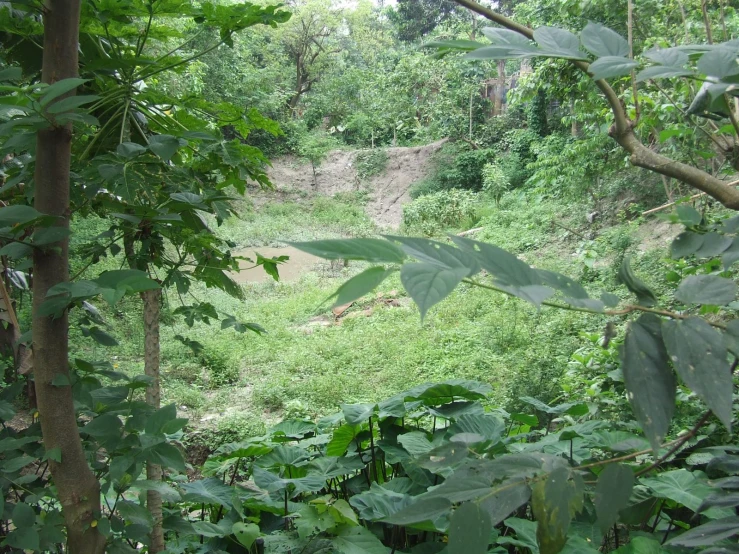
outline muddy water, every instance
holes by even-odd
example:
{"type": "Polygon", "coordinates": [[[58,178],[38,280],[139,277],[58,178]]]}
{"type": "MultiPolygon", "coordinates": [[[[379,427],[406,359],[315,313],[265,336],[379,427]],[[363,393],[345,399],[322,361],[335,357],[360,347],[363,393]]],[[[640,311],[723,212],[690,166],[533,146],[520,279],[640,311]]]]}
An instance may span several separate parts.
{"type": "MultiPolygon", "coordinates": [[[[271,258],[282,256],[289,256],[290,260],[278,266],[281,281],[294,281],[312,270],[321,260],[317,257],[288,246],[289,247],[251,247],[232,252],[236,256],[244,256],[256,260],[256,252],[264,257],[271,258]]],[[[230,274],[237,283],[258,283],[272,280],[272,277],[267,274],[261,266],[251,269],[245,269],[252,267],[254,264],[241,260],[240,265],[242,270],[238,273],[230,274]]]]}

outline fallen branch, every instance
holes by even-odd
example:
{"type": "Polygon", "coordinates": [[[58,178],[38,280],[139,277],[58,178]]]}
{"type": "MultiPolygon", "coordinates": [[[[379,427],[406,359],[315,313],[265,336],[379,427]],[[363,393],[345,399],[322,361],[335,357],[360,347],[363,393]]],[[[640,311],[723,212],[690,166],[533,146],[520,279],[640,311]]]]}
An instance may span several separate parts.
{"type": "Polygon", "coordinates": [[[485,227],[479,227],[458,233],[457,236],[461,236],[459,237],[465,236],[476,233],[477,232],[483,229],[485,227]]]}
{"type": "MultiPolygon", "coordinates": [[[[680,200],[676,201],[673,201],[652,209],[643,212],[641,215],[644,216],[661,211],[678,203],[680,200]]],[[[691,201],[706,195],[708,193],[702,192],[689,197],[688,201],[691,201]]],[[[726,186],[734,186],[739,185],[739,180],[736,180],[727,184],[726,186]]]]}

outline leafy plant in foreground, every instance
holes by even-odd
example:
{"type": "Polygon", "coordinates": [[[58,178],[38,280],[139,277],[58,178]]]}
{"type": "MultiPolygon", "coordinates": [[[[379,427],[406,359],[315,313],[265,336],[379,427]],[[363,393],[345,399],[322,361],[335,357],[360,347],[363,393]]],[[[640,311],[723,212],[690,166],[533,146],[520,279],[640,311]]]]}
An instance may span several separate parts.
{"type": "MultiPolygon", "coordinates": [[[[620,280],[636,296],[637,302],[615,309],[621,300],[610,293],[595,299],[578,283],[561,274],[534,268],[496,246],[456,236],[450,236],[451,244],[416,238],[387,236],[382,239],[337,240],[296,243],[296,247],[325,258],[359,259],[377,264],[349,280],[336,291],[336,303],[348,302],[370,292],[392,271],[399,270],[402,284],[417,305],[423,318],[431,307],[445,298],[462,283],[524,299],[539,308],[543,306],[616,316],[640,314],[637,319],[629,321],[620,357],[626,394],[636,419],[655,455],[655,463],[636,473],[641,475],[659,466],[699,432],[713,415],[730,431],[733,418],[734,363],[733,325],[706,320],[693,314],[700,306],[725,306],[735,300],[737,290],[734,281],[719,275],[691,275],[682,280],[675,293],[675,300],[686,307],[682,312],[675,312],[656,307],[657,297],[633,272],[626,257],[619,273],[620,280]],[[675,408],[678,379],[709,407],[690,432],[675,441],[666,441],[675,408]]],[[[557,553],[565,546],[571,519],[582,510],[583,477],[574,469],[544,462],[539,468],[547,475],[531,484],[532,510],[537,522],[537,543],[541,552],[557,553]]],[[[487,483],[485,499],[494,498],[503,504],[517,487],[510,483],[501,489],[502,498],[498,499],[494,483],[487,483]]],[[[626,486],[618,475],[633,477],[632,471],[608,470],[615,482],[602,487],[614,494],[626,486]]],[[[683,208],[679,211],[695,225],[700,224],[700,215],[683,208]]],[[[737,459],[730,448],[718,446],[728,464],[737,459]]],[[[468,500],[465,495],[446,499],[452,502],[468,500]]],[[[739,529],[727,523],[730,529],[724,537],[736,533],[739,529]]],[[[607,504],[619,506],[619,501],[610,496],[607,504]]],[[[699,503],[694,503],[690,510],[701,512],[699,503]]],[[[698,538],[690,538],[691,544],[697,547],[698,538]]],[[[573,444],[569,461],[576,457],[573,444]]],[[[704,537],[706,546],[715,542],[704,537]]],[[[688,537],[698,537],[699,530],[688,537]]]]}

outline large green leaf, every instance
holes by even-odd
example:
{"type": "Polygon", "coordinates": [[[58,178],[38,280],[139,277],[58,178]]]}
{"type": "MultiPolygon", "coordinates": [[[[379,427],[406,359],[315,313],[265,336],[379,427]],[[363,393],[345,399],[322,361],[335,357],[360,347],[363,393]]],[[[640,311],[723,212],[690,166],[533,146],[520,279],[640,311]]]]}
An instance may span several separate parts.
{"type": "Polygon", "coordinates": [[[550,473],[545,481],[539,481],[532,486],[532,509],[538,523],[537,530],[537,540],[541,554],[556,554],[564,547],[571,519],[575,514],[582,509],[583,497],[583,482],[576,473],[571,473],[568,468],[561,467],[555,469],[550,473]]]}
{"type": "Polygon", "coordinates": [[[674,375],[668,366],[668,357],[661,334],[661,320],[653,314],[644,314],[638,320],[629,323],[622,351],[622,369],[629,399],[636,417],[655,451],[659,448],[666,435],[675,407],[676,384],[674,375]]]}
{"type": "Polygon", "coordinates": [[[378,409],[378,405],[366,403],[364,404],[342,404],[341,407],[346,422],[353,425],[364,423],[368,421],[370,417],[372,417],[378,409]]]}
{"type": "MultiPolygon", "coordinates": [[[[413,498],[408,494],[392,491],[373,483],[369,491],[366,491],[351,497],[349,501],[352,506],[357,510],[361,518],[373,521],[392,518],[390,517],[413,503],[413,498]]],[[[397,480],[396,478],[391,483],[397,480]]]]}
{"type": "Polygon", "coordinates": [[[698,395],[730,431],[732,418],[733,379],[727,358],[727,350],[722,335],[701,318],[691,317],[685,320],[665,320],[662,326],[662,332],[667,350],[678,375],[688,387],[698,395]]]}
{"type": "Polygon", "coordinates": [[[482,267],[491,274],[497,283],[509,286],[520,287],[543,284],[539,273],[514,255],[494,245],[454,236],[450,238],[461,248],[476,257],[482,267]]]}
{"type": "Polygon", "coordinates": [[[396,271],[395,269],[386,269],[380,266],[367,269],[351,278],[342,284],[332,296],[335,300],[333,306],[345,305],[358,299],[373,291],[378,286],[390,275],[396,271]]]}
{"type": "Polygon", "coordinates": [[[419,499],[382,520],[397,525],[410,525],[428,521],[432,521],[448,513],[452,509],[452,504],[448,499],[440,497],[434,497],[419,499]]]}
{"type": "Polygon", "coordinates": [[[739,533],[739,517],[734,516],[710,522],[694,528],[670,540],[667,544],[686,547],[710,546],[739,533]]]}
{"type": "Polygon", "coordinates": [[[599,474],[596,488],[594,501],[598,518],[598,525],[605,536],[613,525],[618,521],[619,511],[628,506],[634,483],[634,474],[630,468],[621,464],[611,463],[599,474]]]}
{"type": "Polygon", "coordinates": [[[356,238],[354,239],[335,239],[306,242],[295,242],[290,244],[298,249],[322,258],[329,259],[360,260],[378,263],[402,263],[407,256],[395,245],[388,241],[374,238],[356,238]]]}
{"type": "Polygon", "coordinates": [[[675,294],[676,299],[685,304],[705,304],[721,306],[725,305],[733,301],[736,297],[736,283],[732,280],[714,275],[691,275],[684,279],[679,286],[675,294]]]}
{"type": "Polygon", "coordinates": [[[719,255],[732,245],[733,240],[731,237],[713,232],[703,235],[703,241],[699,249],[695,252],[695,256],[699,258],[711,258],[719,255]]]}
{"type": "Polygon", "coordinates": [[[600,24],[589,22],[580,34],[580,38],[584,47],[593,54],[600,58],[607,56],[616,56],[625,57],[629,55],[629,49],[628,42],[616,32],[600,24]]]}
{"type": "Polygon", "coordinates": [[[505,424],[502,419],[491,414],[469,414],[465,415],[461,415],[449,429],[449,434],[466,433],[475,433],[480,435],[486,440],[497,442],[502,436],[505,431],[505,424]]]}
{"type": "Polygon", "coordinates": [[[547,54],[559,57],[571,59],[588,59],[580,49],[580,41],[576,35],[566,30],[558,28],[544,26],[536,29],[533,34],[534,39],[547,54]]]}
{"type": "Polygon", "coordinates": [[[401,282],[418,307],[423,319],[430,308],[447,297],[469,272],[468,268],[460,267],[448,269],[427,263],[407,263],[402,266],[401,273],[401,282]]]}
{"type": "Polygon", "coordinates": [[[184,492],[182,497],[184,502],[189,502],[211,504],[223,506],[227,508],[231,508],[234,493],[234,489],[223,483],[220,479],[214,478],[209,478],[183,484],[182,488],[184,492]]]}
{"type": "Polygon", "coordinates": [[[640,65],[638,62],[623,56],[604,56],[591,63],[588,69],[595,80],[612,78],[617,77],[621,77],[630,74],[630,72],[640,65]]]}
{"type": "Polygon", "coordinates": [[[343,529],[332,541],[334,548],[343,554],[387,554],[388,550],[372,532],[360,526],[361,527],[352,527],[343,529]]]}
{"type": "Polygon", "coordinates": [[[657,301],[656,297],[652,291],[634,273],[631,267],[631,262],[630,257],[626,256],[623,261],[619,271],[619,279],[629,290],[637,296],[637,300],[640,305],[649,307],[655,305],[657,301]]]}
{"type": "Polygon", "coordinates": [[[531,490],[525,479],[513,479],[508,481],[503,482],[491,489],[489,493],[480,499],[480,506],[487,512],[493,526],[497,525],[521,506],[528,502],[531,496],[531,490]]]}
{"type": "Polygon", "coordinates": [[[684,231],[677,236],[673,241],[671,245],[671,256],[676,259],[677,259],[689,256],[695,253],[703,244],[705,235],[696,233],[692,231],[684,231]]]}
{"type": "Polygon", "coordinates": [[[360,427],[356,425],[346,424],[336,429],[333,433],[332,440],[327,444],[326,455],[329,456],[340,456],[344,455],[352,441],[355,439],[360,431],[360,427]]]}
{"type": "MultiPolygon", "coordinates": [[[[699,472],[693,473],[685,469],[679,469],[659,474],[652,478],[641,479],[641,483],[649,487],[657,497],[673,500],[693,511],[697,511],[704,499],[714,491],[708,484],[704,475],[699,472]]],[[[733,511],[722,508],[712,508],[704,512],[709,518],[718,518],[731,516],[733,511]]]]}
{"type": "Polygon", "coordinates": [[[448,535],[448,554],[483,554],[487,552],[493,527],[491,520],[487,512],[474,502],[466,502],[455,510],[450,520],[448,535]]]}
{"type": "Polygon", "coordinates": [[[388,235],[384,237],[400,244],[403,251],[420,262],[428,263],[445,269],[468,268],[467,278],[480,271],[480,266],[475,257],[463,250],[440,242],[423,238],[394,236],[388,235]]]}
{"type": "Polygon", "coordinates": [[[615,554],[662,554],[668,551],[663,549],[660,541],[652,538],[640,536],[634,536],[628,544],[621,547],[614,551],[615,554]]]}
{"type": "Polygon", "coordinates": [[[539,548],[536,537],[537,531],[537,522],[519,518],[509,518],[504,521],[504,524],[514,530],[516,534],[515,538],[508,536],[503,536],[498,538],[497,543],[503,545],[508,544],[529,549],[532,554],[539,554],[539,548]]]}
{"type": "Polygon", "coordinates": [[[405,397],[405,401],[417,400],[421,400],[427,405],[438,405],[445,404],[457,399],[477,400],[482,399],[492,392],[492,388],[489,384],[476,381],[457,379],[452,379],[439,383],[435,383],[420,385],[406,392],[405,397]]]}
{"type": "Polygon", "coordinates": [[[11,205],[0,208],[0,227],[11,227],[18,224],[24,225],[44,216],[32,207],[23,205],[11,205]]]}

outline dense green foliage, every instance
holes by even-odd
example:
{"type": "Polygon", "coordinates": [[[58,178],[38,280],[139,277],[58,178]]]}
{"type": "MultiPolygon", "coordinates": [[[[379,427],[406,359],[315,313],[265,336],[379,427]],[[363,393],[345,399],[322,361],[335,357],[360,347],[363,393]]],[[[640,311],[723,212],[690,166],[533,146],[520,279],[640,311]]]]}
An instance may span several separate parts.
{"type": "Polygon", "coordinates": [[[739,147],[736,98],[739,17],[734,6],[685,6],[668,1],[636,6],[636,27],[626,5],[528,0],[496,6],[524,26],[493,15],[494,27],[452,1],[343,2],[304,0],[282,5],[224,1],[146,0],[83,2],[79,29],[72,28],[80,78],[39,73],[57,47],[39,48],[63,2],[51,0],[43,9],[30,2],[0,2],[0,153],[2,164],[0,195],[0,310],[4,380],[0,393],[0,549],[4,552],[76,552],[70,536],[87,536],[83,552],[425,554],[737,552],[739,463],[734,439],[739,328],[736,273],[739,250],[736,179],[739,147]],[[399,229],[382,228],[369,217],[387,208],[371,204],[386,175],[422,152],[417,146],[446,139],[416,183],[399,183],[388,202],[404,201],[399,229]],[[354,180],[331,197],[318,190],[318,177],[332,150],[355,148],[354,180]],[[288,154],[290,164],[312,171],[312,187],[284,185],[270,197],[269,158],[288,154]],[[285,243],[325,261],[284,283],[287,256],[258,252],[285,243]],[[52,156],[71,189],[58,190],[61,213],[36,210],[52,156]],[[51,257],[71,264],[44,295],[33,293],[51,257]],[[48,400],[67,407],[71,433],[54,435],[48,400]],[[666,201],[677,201],[660,228],[639,213],[666,201]],[[270,276],[264,283],[238,283],[234,274],[246,263],[270,276]],[[51,351],[60,352],[60,371],[33,364],[51,351]],[[94,495],[74,488],[89,475],[94,495]],[[63,332],[38,334],[38,321],[63,332]],[[81,464],[71,467],[74,448],[80,448],[81,464]],[[696,202],[691,185],[709,194],[696,202]],[[55,394],[34,397],[34,385],[55,394]],[[71,522],[70,509],[89,506],[71,522]]]}

